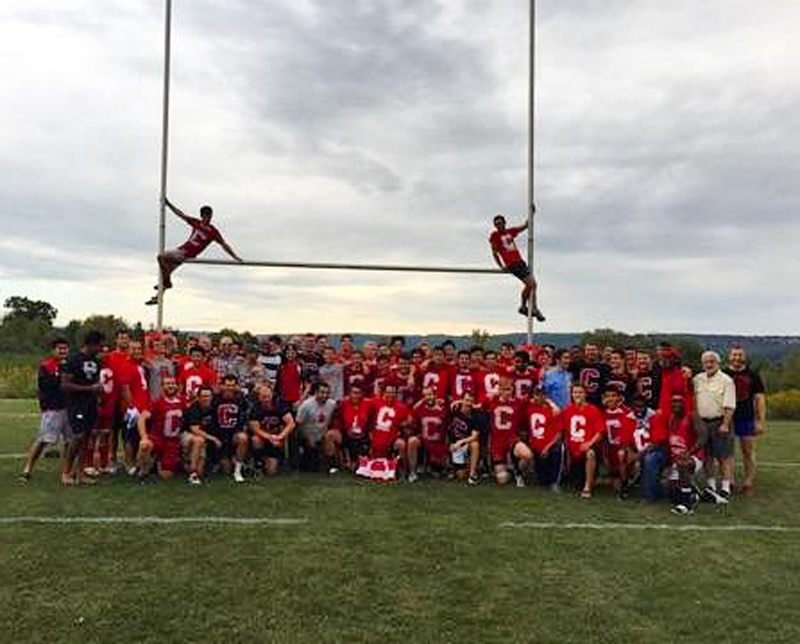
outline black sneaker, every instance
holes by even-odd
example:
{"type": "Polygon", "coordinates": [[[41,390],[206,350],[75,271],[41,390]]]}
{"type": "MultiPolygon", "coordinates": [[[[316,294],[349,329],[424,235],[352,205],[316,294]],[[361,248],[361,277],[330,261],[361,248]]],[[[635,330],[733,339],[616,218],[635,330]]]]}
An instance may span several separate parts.
{"type": "Polygon", "coordinates": [[[717,496],[716,491],[710,487],[706,487],[699,491],[699,495],[700,501],[707,503],[716,503],[717,496]]]}
{"type": "Polygon", "coordinates": [[[538,308],[533,308],[533,317],[537,319],[537,321],[541,322],[545,322],[546,320],[545,316],[542,313],[538,308]]]}
{"type": "Polygon", "coordinates": [[[716,502],[719,504],[729,504],[731,495],[730,491],[720,490],[718,493],[719,500],[716,502]]]}
{"type": "Polygon", "coordinates": [[[693,508],[684,504],[677,504],[671,507],[671,513],[678,515],[685,516],[693,514],[693,508]]]}
{"type": "Polygon", "coordinates": [[[155,295],[145,302],[145,305],[148,306],[157,305],[158,303],[158,297],[159,296],[155,295]]]}
{"type": "Polygon", "coordinates": [[[468,485],[473,486],[479,485],[480,481],[479,477],[477,476],[470,476],[468,480],[468,485]]]}
{"type": "Polygon", "coordinates": [[[518,312],[522,315],[526,317],[528,316],[528,311],[527,307],[523,306],[521,306],[518,310],[518,312]]]}

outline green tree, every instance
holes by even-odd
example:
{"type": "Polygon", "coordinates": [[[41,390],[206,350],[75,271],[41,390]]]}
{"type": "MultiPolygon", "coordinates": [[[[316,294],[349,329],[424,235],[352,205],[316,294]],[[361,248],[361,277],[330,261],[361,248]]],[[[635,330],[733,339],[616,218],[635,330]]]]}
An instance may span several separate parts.
{"type": "Polygon", "coordinates": [[[485,349],[489,348],[491,337],[488,331],[479,329],[474,329],[471,334],[470,338],[471,346],[475,346],[480,347],[485,349]]]}
{"type": "Polygon", "coordinates": [[[49,302],[38,300],[32,300],[23,296],[13,296],[6,299],[4,303],[4,307],[11,310],[6,317],[21,317],[30,321],[39,320],[43,320],[51,326],[57,316],[57,310],[49,302]]]}

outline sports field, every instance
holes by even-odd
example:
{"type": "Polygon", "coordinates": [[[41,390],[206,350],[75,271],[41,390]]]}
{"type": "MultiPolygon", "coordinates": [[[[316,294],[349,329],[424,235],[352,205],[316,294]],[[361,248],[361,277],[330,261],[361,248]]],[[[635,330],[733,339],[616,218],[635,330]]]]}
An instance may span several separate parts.
{"type": "Polygon", "coordinates": [[[665,504],[650,508],[635,500],[620,502],[603,490],[591,501],[529,489],[501,489],[488,484],[473,488],[446,482],[422,480],[413,486],[361,483],[346,477],[285,476],[238,486],[222,478],[198,489],[179,481],[140,488],[121,477],[90,488],[61,489],[56,483],[56,459],[44,459],[38,474],[26,488],[15,481],[22,461],[9,455],[23,452],[34,433],[38,421],[32,401],[0,401],[0,641],[7,642],[509,642],[800,642],[800,423],[772,423],[761,450],[760,487],[756,499],[735,501],[727,514],[704,504],[692,518],[673,517],[665,504]]]}

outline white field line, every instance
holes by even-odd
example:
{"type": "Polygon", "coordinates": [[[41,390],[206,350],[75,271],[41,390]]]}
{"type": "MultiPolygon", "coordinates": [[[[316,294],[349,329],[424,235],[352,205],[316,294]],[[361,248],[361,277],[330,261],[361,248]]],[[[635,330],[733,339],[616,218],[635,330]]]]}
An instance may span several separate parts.
{"type": "Polygon", "coordinates": [[[699,532],[766,532],[789,533],[800,533],[800,527],[769,525],[750,525],[746,524],[722,526],[690,524],[681,525],[677,524],[608,523],[566,523],[522,521],[524,522],[502,522],[499,527],[504,528],[539,530],[581,530],[610,531],[617,530],[650,531],[699,532]]]}
{"type": "Polygon", "coordinates": [[[8,453],[6,454],[0,454],[0,459],[4,460],[8,460],[21,459],[27,458],[27,453],[8,453]]]}
{"type": "Polygon", "coordinates": [[[308,519],[284,518],[248,517],[204,516],[168,517],[158,516],[14,516],[0,516],[0,525],[27,524],[84,525],[126,524],[131,525],[181,525],[192,524],[225,525],[258,526],[262,525],[281,526],[292,526],[306,524],[308,519]]]}

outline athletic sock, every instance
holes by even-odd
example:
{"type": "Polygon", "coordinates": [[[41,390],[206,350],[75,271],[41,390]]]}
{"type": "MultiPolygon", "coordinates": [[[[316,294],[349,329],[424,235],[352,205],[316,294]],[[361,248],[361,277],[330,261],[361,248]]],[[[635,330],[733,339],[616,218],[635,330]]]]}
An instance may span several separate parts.
{"type": "Polygon", "coordinates": [[[717,487],[716,482],[716,478],[714,477],[708,477],[707,482],[707,486],[713,490],[716,491],[717,487]]]}
{"type": "Polygon", "coordinates": [[[237,460],[234,460],[234,471],[235,475],[241,475],[242,471],[242,462],[237,460]]]}
{"type": "Polygon", "coordinates": [[[721,487],[722,491],[726,493],[730,493],[731,484],[729,480],[725,479],[723,479],[721,483],[721,487]]]}

